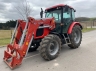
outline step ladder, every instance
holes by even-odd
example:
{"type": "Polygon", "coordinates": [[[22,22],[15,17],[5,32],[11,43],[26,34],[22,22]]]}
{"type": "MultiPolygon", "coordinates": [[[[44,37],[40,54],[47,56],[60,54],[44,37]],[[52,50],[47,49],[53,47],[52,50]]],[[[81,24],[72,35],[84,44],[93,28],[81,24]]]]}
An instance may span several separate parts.
{"type": "Polygon", "coordinates": [[[68,34],[66,33],[64,33],[63,36],[66,44],[71,44],[71,42],[68,34]]]}

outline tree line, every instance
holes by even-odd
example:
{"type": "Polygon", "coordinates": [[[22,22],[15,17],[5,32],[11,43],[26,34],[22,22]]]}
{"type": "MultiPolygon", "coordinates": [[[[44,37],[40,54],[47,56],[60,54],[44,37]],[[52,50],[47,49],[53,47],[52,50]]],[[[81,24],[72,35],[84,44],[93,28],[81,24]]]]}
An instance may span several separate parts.
{"type": "MultiPolygon", "coordinates": [[[[4,23],[0,23],[0,29],[9,30],[10,28],[14,28],[16,24],[16,20],[14,21],[15,20],[12,20],[8,21],[4,23]]],[[[96,18],[91,18],[83,17],[79,17],[75,19],[77,20],[76,21],[80,22],[83,21],[96,21],[96,18]]]]}
{"type": "Polygon", "coordinates": [[[96,21],[96,18],[92,18],[84,17],[78,17],[77,16],[76,21],[80,22],[83,21],[96,21]]]}
{"type": "Polygon", "coordinates": [[[9,28],[14,28],[16,24],[16,20],[14,21],[15,20],[11,20],[9,21],[8,21],[4,23],[0,23],[0,29],[7,30],[11,29],[9,28]]]}

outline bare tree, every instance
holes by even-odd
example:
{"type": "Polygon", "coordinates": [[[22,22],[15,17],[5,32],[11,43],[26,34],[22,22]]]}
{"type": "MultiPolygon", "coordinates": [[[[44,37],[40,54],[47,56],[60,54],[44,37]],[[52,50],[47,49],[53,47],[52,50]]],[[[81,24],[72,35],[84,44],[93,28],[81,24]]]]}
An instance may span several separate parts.
{"type": "Polygon", "coordinates": [[[26,19],[30,16],[31,10],[29,2],[27,0],[23,0],[21,4],[20,2],[20,5],[16,6],[18,7],[15,7],[17,11],[17,12],[19,15],[20,16],[21,16],[23,20],[28,20],[26,19]]]}
{"type": "MultiPolygon", "coordinates": [[[[15,7],[17,11],[17,12],[22,18],[22,19],[26,21],[26,23],[25,27],[23,31],[23,33],[21,37],[21,39],[19,45],[21,46],[23,44],[24,38],[26,34],[28,23],[27,17],[28,18],[30,16],[31,10],[29,3],[27,0],[24,0],[21,4],[20,2],[20,6],[19,3],[17,7],[15,7]]],[[[13,37],[11,40],[12,43],[13,39],[13,37]]],[[[16,28],[15,31],[13,32],[16,32],[16,28]]],[[[18,21],[17,24],[18,26],[18,21]]],[[[14,34],[13,35],[14,37],[14,34]]]]}

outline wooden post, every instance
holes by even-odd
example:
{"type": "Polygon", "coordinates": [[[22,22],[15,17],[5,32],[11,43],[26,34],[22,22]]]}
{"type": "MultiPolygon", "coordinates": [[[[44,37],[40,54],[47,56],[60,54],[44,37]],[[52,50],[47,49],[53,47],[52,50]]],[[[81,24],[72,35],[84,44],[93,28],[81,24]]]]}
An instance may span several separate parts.
{"type": "Polygon", "coordinates": [[[87,28],[87,22],[86,24],[86,30],[87,28]]]}
{"type": "Polygon", "coordinates": [[[91,22],[91,27],[92,29],[93,20],[91,22]]]}
{"type": "Polygon", "coordinates": [[[12,28],[11,30],[11,38],[12,36],[12,28]]]}

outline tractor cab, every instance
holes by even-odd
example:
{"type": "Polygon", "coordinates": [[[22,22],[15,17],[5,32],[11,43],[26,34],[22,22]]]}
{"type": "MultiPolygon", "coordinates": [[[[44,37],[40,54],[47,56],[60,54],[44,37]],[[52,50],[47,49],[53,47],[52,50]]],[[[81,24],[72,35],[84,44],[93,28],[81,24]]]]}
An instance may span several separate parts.
{"type": "Polygon", "coordinates": [[[57,5],[46,9],[45,12],[45,16],[46,18],[50,18],[54,17],[56,25],[55,31],[61,33],[66,33],[68,28],[69,27],[71,23],[75,21],[75,12],[74,14],[75,10],[73,8],[67,5],[64,5],[60,4],[62,5],[57,5]],[[60,31],[60,29],[61,29],[61,30],[60,31]],[[63,29],[63,30],[62,31],[62,29],[63,29]]]}

